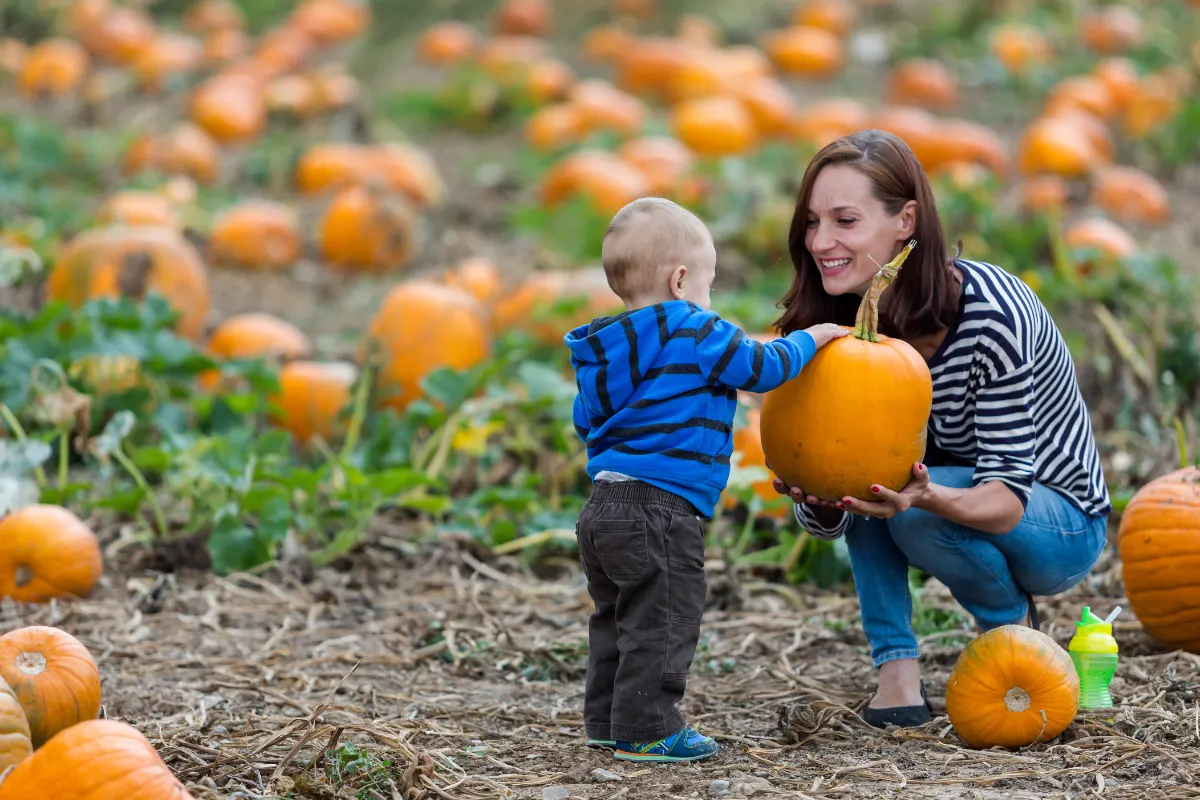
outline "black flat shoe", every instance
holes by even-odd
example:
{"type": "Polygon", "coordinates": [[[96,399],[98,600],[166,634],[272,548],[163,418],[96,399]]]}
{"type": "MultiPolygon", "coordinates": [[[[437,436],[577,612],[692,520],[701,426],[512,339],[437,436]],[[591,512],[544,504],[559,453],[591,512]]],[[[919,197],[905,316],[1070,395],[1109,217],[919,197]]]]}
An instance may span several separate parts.
{"type": "Polygon", "coordinates": [[[877,708],[865,707],[862,712],[862,718],[873,727],[882,729],[892,725],[903,728],[917,727],[929,722],[932,717],[932,709],[926,695],[924,685],[922,680],[921,685],[921,694],[924,701],[923,705],[885,708],[877,708]]]}

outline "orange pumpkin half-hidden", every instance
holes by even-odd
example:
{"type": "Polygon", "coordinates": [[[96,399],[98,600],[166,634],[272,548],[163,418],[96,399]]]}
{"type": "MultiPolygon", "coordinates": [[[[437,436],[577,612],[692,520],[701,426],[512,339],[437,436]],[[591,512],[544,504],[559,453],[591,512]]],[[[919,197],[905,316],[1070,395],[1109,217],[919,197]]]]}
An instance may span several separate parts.
{"type": "Polygon", "coordinates": [[[950,675],[945,694],[947,715],[958,734],[971,746],[984,749],[996,746],[1015,748],[1052,740],[1068,727],[1077,713],[1080,689],[1078,675],[1069,654],[1047,635],[1021,625],[1005,625],[982,634],[964,648],[950,675]]]}
{"type": "Polygon", "coordinates": [[[874,497],[869,488],[876,483],[898,492],[911,480],[913,465],[925,456],[927,423],[932,403],[932,379],[924,359],[907,342],[877,334],[879,295],[894,279],[916,242],[910,242],[894,259],[879,270],[861,304],[853,334],[834,340],[820,350],[796,378],[765,394],[760,417],[762,449],[771,468],[783,481],[821,499],[839,500],[847,496],[863,499],[874,497]],[[865,415],[864,408],[874,408],[878,411],[865,415]]]}
{"type": "Polygon", "coordinates": [[[146,737],[130,725],[120,721],[95,719],[81,722],[58,734],[32,756],[20,764],[4,779],[0,793],[15,800],[27,798],[53,798],[57,800],[94,800],[113,798],[124,800],[192,800],[192,796],[166,765],[146,737]]]}
{"type": "Polygon", "coordinates": [[[54,598],[72,596],[85,597],[94,589],[102,575],[102,559],[96,535],[72,512],[59,506],[36,504],[18,509],[0,519],[0,597],[8,597],[19,602],[44,602],[54,598]]]}
{"type": "Polygon", "coordinates": [[[30,756],[33,750],[28,723],[23,709],[15,694],[4,680],[0,678],[0,774],[12,766],[20,763],[30,756]]]}
{"type": "Polygon", "coordinates": [[[1121,559],[1125,591],[1135,614],[1147,632],[1164,645],[1200,655],[1200,468],[1190,467],[1153,479],[1136,492],[1122,514],[1117,543],[1121,559]]]}
{"type": "Polygon", "coordinates": [[[31,626],[12,631],[0,638],[0,676],[9,684],[25,712],[29,724],[31,740],[36,750],[60,731],[97,716],[100,706],[100,678],[96,664],[89,652],[75,637],[57,628],[45,626],[31,626]]]}

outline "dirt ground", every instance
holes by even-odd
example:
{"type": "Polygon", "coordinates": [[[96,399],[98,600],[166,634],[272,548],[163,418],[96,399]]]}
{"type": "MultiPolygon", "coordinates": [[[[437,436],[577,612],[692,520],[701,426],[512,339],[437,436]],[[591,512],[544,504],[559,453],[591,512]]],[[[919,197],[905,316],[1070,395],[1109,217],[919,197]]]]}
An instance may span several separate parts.
{"type": "MultiPolygon", "coordinates": [[[[78,636],[96,657],[102,673],[103,715],[128,721],[144,731],[199,800],[207,798],[686,798],[716,796],[809,798],[924,797],[1135,797],[1144,799],[1196,797],[1200,780],[1200,656],[1161,652],[1131,620],[1115,626],[1122,652],[1111,713],[1083,712],[1059,740],[1021,752],[971,750],[960,741],[944,716],[944,684],[969,630],[942,632],[922,640],[922,665],[936,716],[923,729],[877,732],[855,717],[873,685],[872,672],[854,598],[812,588],[732,582],[721,563],[709,563],[710,600],[684,706],[689,721],[719,740],[719,756],[696,765],[634,765],[585,748],[581,712],[589,601],[578,566],[566,558],[554,579],[536,578],[511,557],[496,558],[448,543],[417,548],[392,524],[381,520],[366,552],[302,579],[283,570],[224,579],[198,573],[154,571],[145,551],[121,545],[115,531],[108,536],[107,572],[102,587],[86,602],[40,606],[0,605],[0,628],[52,623],[78,636]],[[349,776],[327,755],[349,743],[374,752],[374,772],[349,776]]],[[[1106,612],[1119,602],[1119,570],[1106,560],[1084,585],[1061,597],[1040,600],[1045,631],[1065,646],[1082,605],[1106,612]]],[[[954,607],[943,587],[929,588],[922,601],[931,607],[954,607]]]]}

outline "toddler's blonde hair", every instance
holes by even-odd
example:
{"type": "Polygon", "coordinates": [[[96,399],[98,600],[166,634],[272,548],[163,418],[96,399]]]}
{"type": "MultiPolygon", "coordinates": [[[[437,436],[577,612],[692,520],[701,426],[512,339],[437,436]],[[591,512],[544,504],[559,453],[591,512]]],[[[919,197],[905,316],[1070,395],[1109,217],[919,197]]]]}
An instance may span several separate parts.
{"type": "Polygon", "coordinates": [[[689,265],[697,251],[711,243],[711,235],[705,224],[696,215],[672,201],[657,197],[644,197],[633,201],[617,212],[607,229],[602,246],[602,261],[610,288],[624,299],[652,289],[657,275],[663,268],[689,265]]]}

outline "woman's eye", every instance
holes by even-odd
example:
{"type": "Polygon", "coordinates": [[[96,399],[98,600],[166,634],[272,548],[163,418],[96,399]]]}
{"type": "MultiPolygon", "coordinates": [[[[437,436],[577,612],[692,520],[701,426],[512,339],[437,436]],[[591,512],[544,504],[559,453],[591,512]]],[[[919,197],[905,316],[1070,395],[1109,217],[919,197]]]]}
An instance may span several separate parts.
{"type": "Polygon", "coordinates": [[[817,220],[813,219],[809,219],[807,220],[806,221],[806,227],[810,227],[809,228],[813,227],[817,225],[817,220]]]}
{"type": "Polygon", "coordinates": [[[851,225],[856,221],[852,218],[840,218],[838,221],[840,225],[847,226],[851,225]]]}

